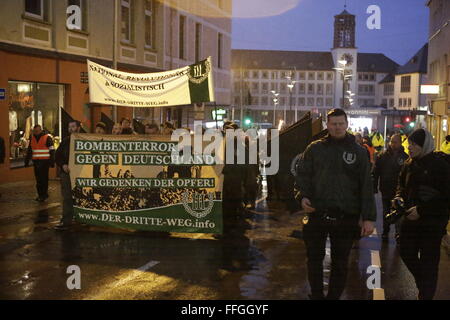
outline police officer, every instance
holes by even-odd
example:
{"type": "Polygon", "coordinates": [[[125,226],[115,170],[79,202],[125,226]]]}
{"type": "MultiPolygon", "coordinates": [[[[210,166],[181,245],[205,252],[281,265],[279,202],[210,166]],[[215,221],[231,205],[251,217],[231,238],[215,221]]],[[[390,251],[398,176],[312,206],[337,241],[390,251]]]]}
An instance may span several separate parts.
{"type": "Polygon", "coordinates": [[[65,230],[72,225],[73,217],[73,198],[69,166],[70,147],[71,135],[73,133],[79,133],[81,128],[80,122],[76,120],[69,122],[68,126],[69,136],[64,139],[58,149],[56,153],[56,165],[60,168],[60,172],[61,194],[63,198],[63,211],[62,218],[59,224],[54,229],[61,230],[65,230]]]}
{"type": "Polygon", "coordinates": [[[296,188],[300,191],[297,197],[307,215],[304,220],[303,237],[307,250],[307,257],[308,277],[311,289],[311,299],[324,299],[323,284],[323,262],[328,235],[331,243],[331,272],[327,299],[334,300],[339,299],[344,289],[347,275],[348,259],[354,239],[372,234],[376,217],[375,205],[372,182],[370,174],[370,165],[366,150],[355,142],[354,136],[347,133],[348,122],[346,113],[341,109],[332,109],[327,116],[327,124],[328,134],[325,138],[315,141],[308,146],[302,156],[297,167],[296,188]]]}
{"type": "Polygon", "coordinates": [[[40,125],[35,125],[33,128],[33,133],[30,139],[31,141],[27,151],[27,154],[25,160],[25,167],[29,166],[29,161],[33,160],[35,179],[36,177],[36,185],[38,196],[35,200],[41,202],[45,201],[48,197],[48,190],[49,168],[54,166],[54,148],[53,141],[49,134],[45,133],[40,125]]]}
{"type": "Polygon", "coordinates": [[[405,264],[414,277],[419,293],[417,297],[421,300],[433,300],[437,285],[441,242],[443,236],[446,232],[446,227],[449,219],[450,195],[450,170],[449,165],[439,154],[434,152],[434,142],[431,133],[424,129],[417,129],[409,137],[409,145],[410,157],[405,163],[400,173],[396,197],[403,198],[407,215],[402,223],[400,234],[401,238],[400,255],[405,264]]]}
{"type": "MultiPolygon", "coordinates": [[[[379,187],[382,195],[383,213],[383,229],[382,238],[385,242],[388,238],[390,228],[390,224],[385,221],[385,216],[389,213],[392,199],[395,197],[399,174],[404,162],[408,159],[408,155],[404,151],[403,147],[401,144],[401,138],[400,134],[394,134],[391,138],[389,144],[388,149],[380,154],[376,161],[373,172],[374,186],[374,191],[377,192],[379,187]]],[[[396,233],[395,237],[397,241],[399,237],[399,226],[396,226],[396,233]]]]}

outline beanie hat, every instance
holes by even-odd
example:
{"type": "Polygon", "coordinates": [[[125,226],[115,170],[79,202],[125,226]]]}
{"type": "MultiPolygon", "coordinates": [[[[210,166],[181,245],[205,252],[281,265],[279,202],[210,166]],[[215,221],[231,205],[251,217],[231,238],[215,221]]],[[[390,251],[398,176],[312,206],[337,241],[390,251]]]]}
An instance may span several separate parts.
{"type": "Polygon", "coordinates": [[[422,129],[418,129],[414,131],[413,131],[409,137],[408,139],[421,147],[423,147],[425,142],[425,139],[426,135],[424,130],[422,129]]]}

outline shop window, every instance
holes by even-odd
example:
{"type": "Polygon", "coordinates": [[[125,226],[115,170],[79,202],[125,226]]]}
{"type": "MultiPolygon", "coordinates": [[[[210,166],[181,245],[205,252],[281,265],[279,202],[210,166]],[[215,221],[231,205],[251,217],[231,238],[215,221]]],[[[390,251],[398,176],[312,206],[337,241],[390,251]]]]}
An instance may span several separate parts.
{"type": "Polygon", "coordinates": [[[64,86],[62,85],[39,83],[21,82],[11,81],[8,86],[9,122],[9,148],[10,164],[11,168],[18,168],[24,166],[24,161],[30,141],[33,126],[37,124],[41,125],[44,131],[52,136],[55,142],[55,148],[59,145],[61,135],[59,107],[64,107],[64,86]]]}

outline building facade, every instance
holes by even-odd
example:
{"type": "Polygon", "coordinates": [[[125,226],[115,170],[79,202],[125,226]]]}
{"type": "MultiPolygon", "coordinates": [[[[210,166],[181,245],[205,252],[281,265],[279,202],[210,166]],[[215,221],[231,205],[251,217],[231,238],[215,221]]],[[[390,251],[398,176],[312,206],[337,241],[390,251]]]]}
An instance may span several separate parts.
{"type": "Polygon", "coordinates": [[[429,0],[426,4],[429,9],[429,37],[428,60],[428,83],[438,86],[438,93],[428,96],[428,99],[431,113],[427,120],[428,126],[435,138],[436,144],[439,147],[449,133],[450,101],[449,87],[450,85],[450,2],[446,0],[429,0]]]}
{"type": "Polygon", "coordinates": [[[90,133],[103,112],[112,119],[119,120],[123,117],[136,118],[143,122],[157,122],[172,121],[178,126],[189,126],[197,118],[208,118],[211,106],[201,107],[194,114],[194,106],[158,108],[128,108],[89,104],[86,60],[90,59],[103,65],[129,72],[156,72],[185,66],[212,55],[217,105],[228,105],[230,101],[231,0],[166,1],[158,0],[98,0],[94,1],[80,0],[3,0],[0,15],[0,61],[2,68],[0,75],[0,118],[0,135],[5,141],[7,155],[5,163],[0,166],[0,182],[5,182],[30,179],[33,169],[23,167],[23,160],[32,126],[39,123],[58,140],[65,128],[61,128],[61,107],[74,118],[82,121],[84,129],[90,133]],[[74,4],[81,10],[81,25],[72,26],[67,23],[75,12],[67,9],[74,4]]]}
{"type": "Polygon", "coordinates": [[[333,49],[329,52],[285,51],[253,50],[232,50],[233,107],[229,114],[235,119],[250,117],[257,123],[270,123],[276,127],[281,120],[291,123],[300,117],[294,114],[309,111],[324,115],[329,109],[343,106],[348,109],[352,119],[350,125],[356,127],[380,128],[384,123],[379,109],[386,108],[394,95],[392,83],[386,86],[381,82],[396,71],[398,64],[384,55],[377,53],[359,53],[355,43],[355,17],[345,10],[340,14],[335,16],[333,49]]]}

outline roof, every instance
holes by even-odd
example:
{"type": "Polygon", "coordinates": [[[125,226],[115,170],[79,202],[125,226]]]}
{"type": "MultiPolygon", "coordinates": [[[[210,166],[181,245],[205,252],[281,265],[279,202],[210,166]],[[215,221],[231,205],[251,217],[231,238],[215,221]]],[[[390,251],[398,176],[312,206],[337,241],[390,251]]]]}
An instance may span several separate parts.
{"type": "Polygon", "coordinates": [[[357,71],[360,72],[370,72],[389,73],[393,72],[397,69],[398,65],[396,62],[387,57],[383,54],[377,53],[358,53],[358,59],[357,64],[358,62],[357,71]]]}
{"type": "Polygon", "coordinates": [[[399,67],[396,74],[421,73],[427,73],[428,50],[428,43],[427,43],[404,65],[399,67]]]}
{"type": "Polygon", "coordinates": [[[282,69],[293,70],[291,69],[304,70],[331,70],[334,66],[332,57],[330,52],[298,51],[286,51],[264,50],[232,50],[232,69],[237,69],[241,68],[248,69],[270,69],[275,70],[282,69]]]}
{"type": "Polygon", "coordinates": [[[390,73],[386,75],[379,83],[379,84],[388,83],[394,83],[395,81],[395,77],[394,73],[390,73]]]}
{"type": "Polygon", "coordinates": [[[336,16],[341,16],[346,15],[355,16],[351,14],[345,9],[343,9],[345,10],[338,15],[336,16]]]}
{"type": "MultiPolygon", "coordinates": [[[[309,51],[287,51],[265,50],[252,50],[234,49],[232,52],[232,69],[237,69],[241,68],[246,69],[293,70],[291,69],[302,70],[321,70],[332,71],[334,66],[333,59],[331,52],[309,51]]],[[[357,72],[374,72],[387,73],[394,72],[398,66],[394,61],[382,54],[362,53],[358,53],[358,59],[357,72]]]]}

